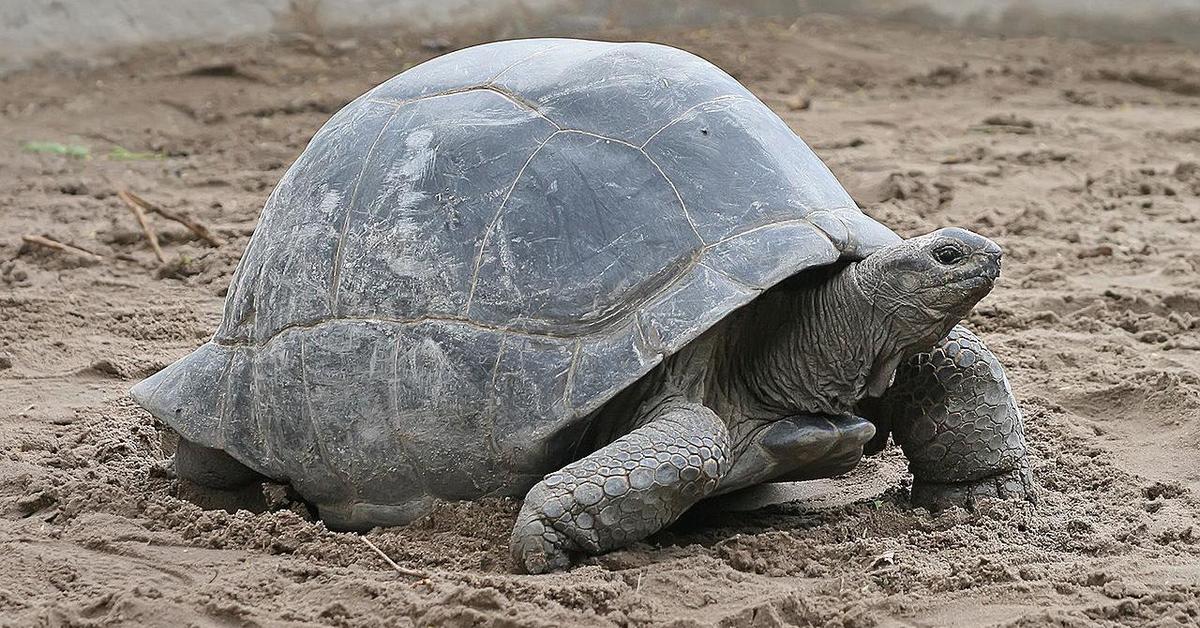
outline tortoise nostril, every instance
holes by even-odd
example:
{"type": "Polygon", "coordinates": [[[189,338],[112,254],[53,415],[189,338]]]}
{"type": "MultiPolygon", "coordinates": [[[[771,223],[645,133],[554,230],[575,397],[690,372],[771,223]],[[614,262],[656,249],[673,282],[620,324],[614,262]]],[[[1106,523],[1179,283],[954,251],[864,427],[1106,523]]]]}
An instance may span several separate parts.
{"type": "Polygon", "coordinates": [[[1000,247],[989,241],[990,247],[984,250],[995,267],[997,274],[1002,266],[1003,255],[1000,247]]]}

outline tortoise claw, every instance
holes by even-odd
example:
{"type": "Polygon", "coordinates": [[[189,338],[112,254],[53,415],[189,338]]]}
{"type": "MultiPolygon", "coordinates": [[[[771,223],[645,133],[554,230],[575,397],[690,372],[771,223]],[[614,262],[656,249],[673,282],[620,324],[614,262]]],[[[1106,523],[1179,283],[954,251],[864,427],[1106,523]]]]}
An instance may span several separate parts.
{"type": "Polygon", "coordinates": [[[510,545],[512,557],[517,570],[529,574],[539,574],[566,569],[572,564],[566,548],[572,545],[571,541],[538,516],[536,509],[523,508],[513,531],[510,545]]]}
{"type": "Polygon", "coordinates": [[[970,510],[974,509],[979,498],[993,498],[1009,500],[1021,500],[1037,503],[1036,487],[1027,460],[1023,460],[1017,469],[973,481],[945,483],[916,480],[912,488],[911,499],[913,505],[923,507],[935,512],[954,506],[970,510]]]}

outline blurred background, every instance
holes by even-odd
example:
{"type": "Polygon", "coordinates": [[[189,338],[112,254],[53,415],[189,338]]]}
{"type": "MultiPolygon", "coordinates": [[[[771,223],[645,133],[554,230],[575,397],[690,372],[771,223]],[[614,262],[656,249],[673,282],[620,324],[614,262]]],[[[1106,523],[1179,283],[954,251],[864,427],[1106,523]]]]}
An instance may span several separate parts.
{"type": "Polygon", "coordinates": [[[58,59],[96,63],[111,59],[111,54],[122,47],[189,40],[218,43],[235,38],[273,33],[305,33],[313,36],[328,30],[383,27],[415,34],[434,34],[483,28],[495,38],[557,34],[581,34],[625,28],[711,25],[738,20],[797,17],[813,12],[886,19],[939,27],[963,27],[981,33],[1016,36],[1063,35],[1113,41],[1166,41],[1200,46],[1200,2],[1194,0],[742,0],[735,2],[712,0],[183,0],[7,0],[0,4],[0,72],[41,60],[58,59]]]}

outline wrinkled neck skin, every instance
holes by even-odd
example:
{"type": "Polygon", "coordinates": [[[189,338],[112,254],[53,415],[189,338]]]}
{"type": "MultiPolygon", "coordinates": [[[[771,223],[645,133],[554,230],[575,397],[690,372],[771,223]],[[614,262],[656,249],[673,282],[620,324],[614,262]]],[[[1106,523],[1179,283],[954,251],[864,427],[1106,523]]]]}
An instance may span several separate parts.
{"type": "Polygon", "coordinates": [[[709,389],[724,392],[728,398],[714,401],[719,405],[740,405],[741,414],[750,419],[771,420],[802,413],[851,414],[859,400],[867,396],[871,378],[883,378],[882,385],[888,384],[896,366],[909,348],[900,345],[909,334],[898,333],[893,308],[880,307],[863,291],[864,278],[857,275],[870,269],[860,264],[851,264],[823,282],[797,287],[786,286],[764,293],[729,326],[723,351],[719,352],[710,375],[725,381],[709,389]]]}
{"type": "Polygon", "coordinates": [[[677,396],[706,405],[726,422],[738,452],[756,431],[780,419],[801,414],[854,414],[857,403],[869,394],[873,379],[880,388],[873,394],[882,394],[901,359],[930,346],[958,321],[944,320],[944,328],[917,321],[903,301],[905,295],[893,290],[870,264],[860,262],[843,268],[824,280],[779,286],[768,291],[671,356],[643,380],[622,393],[602,409],[587,440],[592,451],[652,419],[646,411],[667,396],[677,396]]]}

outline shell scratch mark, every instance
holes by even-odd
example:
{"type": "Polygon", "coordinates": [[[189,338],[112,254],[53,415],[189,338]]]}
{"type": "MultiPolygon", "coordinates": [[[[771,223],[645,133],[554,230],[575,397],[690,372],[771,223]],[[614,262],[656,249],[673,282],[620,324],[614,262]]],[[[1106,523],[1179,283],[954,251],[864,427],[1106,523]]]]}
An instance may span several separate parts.
{"type": "Polygon", "coordinates": [[[390,125],[401,109],[401,105],[396,104],[391,113],[382,125],[379,132],[364,156],[362,165],[349,198],[349,206],[345,211],[345,216],[334,254],[334,263],[331,275],[328,299],[329,311],[333,312],[337,310],[338,295],[340,284],[340,276],[345,255],[344,248],[354,210],[354,206],[358,197],[358,192],[376,147],[390,125]]]}
{"type": "Polygon", "coordinates": [[[578,134],[587,136],[606,141],[617,143],[626,146],[635,150],[641,150],[639,147],[627,141],[612,137],[606,136],[592,132],[576,129],[563,129],[564,132],[578,134]]]}
{"type": "Polygon", "coordinates": [[[662,350],[653,346],[645,330],[640,314],[636,314],[632,317],[634,328],[638,336],[638,340],[636,349],[644,365],[646,360],[653,362],[665,356],[665,352],[662,350]]]}
{"type": "Polygon", "coordinates": [[[319,456],[321,465],[338,478],[349,490],[353,500],[358,501],[357,490],[352,482],[346,477],[344,473],[337,469],[329,462],[331,459],[317,428],[317,421],[312,409],[311,390],[308,378],[306,343],[302,337],[300,343],[300,374],[304,401],[303,401],[311,431],[311,438],[319,456]]]}
{"type": "Polygon", "coordinates": [[[513,62],[501,70],[484,84],[489,86],[493,84],[509,71],[518,65],[526,62],[534,58],[550,52],[564,46],[570,42],[563,42],[541,49],[513,62]]]}
{"type": "Polygon", "coordinates": [[[497,357],[492,370],[489,392],[489,399],[490,411],[484,413],[485,429],[485,437],[490,451],[495,455],[498,451],[495,430],[495,418],[499,404],[499,391],[497,386],[501,364],[504,356],[508,337],[501,334],[497,350],[497,357]]]}
{"type": "Polygon", "coordinates": [[[250,373],[251,397],[253,401],[253,411],[255,422],[262,437],[262,466],[271,471],[270,475],[277,474],[279,470],[279,462],[275,457],[275,445],[268,436],[273,433],[269,428],[270,414],[258,411],[263,379],[260,372],[263,365],[260,361],[261,356],[252,355],[249,359],[251,359],[250,373]]]}
{"type": "Polygon", "coordinates": [[[497,353],[497,357],[492,371],[490,387],[491,399],[494,403],[498,398],[497,384],[499,372],[507,342],[507,336],[501,336],[498,346],[497,353]]]}
{"type": "Polygon", "coordinates": [[[225,439],[225,434],[226,412],[232,386],[232,379],[231,375],[234,363],[237,358],[238,354],[236,349],[229,358],[228,363],[224,369],[222,377],[225,381],[224,390],[219,404],[218,421],[216,433],[219,438],[219,448],[224,449],[226,444],[225,439]]]}
{"type": "MultiPolygon", "coordinates": [[[[425,494],[432,494],[429,488],[428,480],[425,476],[421,465],[417,463],[417,459],[411,451],[402,431],[396,428],[396,441],[404,458],[408,463],[409,467],[416,475],[416,479],[425,494]]],[[[393,399],[393,405],[399,412],[400,406],[400,398],[397,388],[400,377],[399,370],[400,346],[398,342],[393,348],[392,357],[392,378],[388,385],[393,399]]]]}
{"type": "Polygon", "coordinates": [[[568,413],[573,413],[573,397],[575,376],[580,355],[582,351],[582,340],[576,340],[572,352],[572,358],[568,368],[564,391],[564,404],[568,413]]]}
{"type": "MultiPolygon", "coordinates": [[[[828,236],[809,220],[805,218],[791,219],[771,222],[744,230],[730,235],[712,243],[705,247],[705,251],[719,245],[758,231],[784,226],[806,224],[812,227],[821,236],[828,240],[828,236]]],[[[829,212],[857,210],[849,207],[842,208],[830,208],[829,212]]]]}

